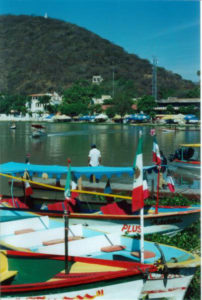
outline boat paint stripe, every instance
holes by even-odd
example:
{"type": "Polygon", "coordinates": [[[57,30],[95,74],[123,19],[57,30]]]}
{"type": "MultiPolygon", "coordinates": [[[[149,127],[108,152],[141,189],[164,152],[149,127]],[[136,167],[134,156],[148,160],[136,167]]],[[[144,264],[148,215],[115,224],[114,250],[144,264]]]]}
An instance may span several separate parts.
{"type": "Polygon", "coordinates": [[[176,162],[187,164],[193,164],[200,165],[200,161],[189,161],[191,162],[179,160],[178,161],[177,159],[173,161],[176,162]]]}
{"type": "Polygon", "coordinates": [[[178,287],[176,288],[171,288],[163,290],[155,290],[143,291],[142,294],[153,294],[162,293],[171,292],[179,290],[185,290],[188,288],[184,287],[178,287]]]}

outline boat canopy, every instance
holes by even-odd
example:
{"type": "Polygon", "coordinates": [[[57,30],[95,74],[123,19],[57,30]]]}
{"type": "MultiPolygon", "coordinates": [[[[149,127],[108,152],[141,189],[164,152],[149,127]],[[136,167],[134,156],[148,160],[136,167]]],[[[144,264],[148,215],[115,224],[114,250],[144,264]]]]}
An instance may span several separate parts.
{"type": "Polygon", "coordinates": [[[39,124],[33,124],[30,126],[38,129],[45,129],[45,127],[39,124]]]}
{"type": "Polygon", "coordinates": [[[198,144],[181,144],[178,146],[183,147],[199,147],[202,145],[198,144]]]}
{"type": "MultiPolygon", "coordinates": [[[[8,162],[0,165],[0,173],[9,174],[16,176],[16,175],[23,176],[26,170],[30,176],[36,175],[41,178],[44,173],[48,174],[49,178],[55,177],[58,179],[60,179],[62,175],[67,175],[68,170],[68,166],[50,165],[41,165],[22,163],[12,162],[8,162]]],[[[88,178],[93,174],[99,180],[102,176],[106,176],[109,180],[113,176],[121,177],[124,173],[131,177],[134,175],[134,171],[132,167],[117,167],[101,166],[95,167],[83,166],[81,167],[71,167],[71,171],[76,178],[77,179],[84,175],[88,178]]],[[[157,167],[154,165],[144,167],[144,171],[149,171],[157,167]]]]}

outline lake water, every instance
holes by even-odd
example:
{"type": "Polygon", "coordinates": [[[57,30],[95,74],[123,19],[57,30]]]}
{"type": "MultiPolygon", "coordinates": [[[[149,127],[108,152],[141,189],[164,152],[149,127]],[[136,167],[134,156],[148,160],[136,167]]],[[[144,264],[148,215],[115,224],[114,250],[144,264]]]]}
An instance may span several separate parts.
{"type": "MultiPolygon", "coordinates": [[[[67,165],[67,158],[71,158],[72,166],[87,166],[88,154],[91,144],[96,144],[102,155],[102,165],[109,166],[131,166],[133,163],[138,140],[138,133],[141,128],[143,134],[143,149],[144,165],[150,165],[152,162],[152,147],[153,139],[150,135],[151,126],[138,126],[119,124],[107,124],[51,123],[45,123],[48,135],[35,140],[31,136],[31,123],[25,122],[18,122],[16,130],[9,129],[10,122],[0,122],[0,163],[10,162],[8,161],[24,162],[26,154],[30,153],[30,162],[34,164],[50,164],[67,165]]],[[[166,156],[174,152],[180,143],[200,143],[200,131],[189,131],[163,132],[160,127],[156,128],[157,140],[160,148],[166,156]]],[[[1,194],[4,192],[4,180],[0,179],[1,194]]]]}

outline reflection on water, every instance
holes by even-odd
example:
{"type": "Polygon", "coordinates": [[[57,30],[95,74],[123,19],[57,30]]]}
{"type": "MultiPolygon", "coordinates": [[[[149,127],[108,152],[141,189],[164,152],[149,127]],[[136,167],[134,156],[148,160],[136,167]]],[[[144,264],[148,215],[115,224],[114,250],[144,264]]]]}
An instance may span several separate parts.
{"type": "MultiPolygon", "coordinates": [[[[102,155],[102,164],[110,166],[132,166],[138,141],[138,132],[140,128],[143,133],[143,151],[144,165],[150,165],[152,162],[152,145],[153,141],[150,135],[151,126],[135,126],[119,124],[93,124],[49,123],[45,124],[47,131],[47,135],[38,139],[31,138],[31,123],[19,122],[15,131],[10,131],[8,122],[0,122],[0,140],[1,144],[0,151],[0,163],[4,163],[10,161],[24,162],[26,153],[31,154],[30,162],[36,164],[50,164],[67,165],[67,158],[71,158],[72,165],[77,166],[87,166],[87,160],[91,144],[95,143],[100,150],[102,155]]],[[[185,131],[163,132],[160,128],[156,128],[157,138],[159,146],[167,158],[172,153],[176,150],[179,144],[184,143],[199,143],[200,139],[200,131],[185,131]]],[[[189,172],[183,170],[181,174],[186,175],[191,181],[193,177],[189,172]]],[[[192,183],[186,183],[190,186],[197,186],[196,182],[192,183]]],[[[194,180],[198,181],[201,178],[199,173],[194,180]]],[[[3,189],[2,178],[1,181],[1,189],[3,189]]]]}

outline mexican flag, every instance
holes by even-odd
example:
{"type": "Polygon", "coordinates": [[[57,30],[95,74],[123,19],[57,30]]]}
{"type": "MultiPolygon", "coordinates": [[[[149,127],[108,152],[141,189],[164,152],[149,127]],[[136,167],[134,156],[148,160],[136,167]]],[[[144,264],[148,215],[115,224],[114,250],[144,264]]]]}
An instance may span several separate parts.
{"type": "Polygon", "coordinates": [[[142,145],[142,134],[140,134],[139,143],[138,141],[138,146],[134,163],[134,178],[133,182],[132,201],[132,211],[134,211],[138,210],[144,206],[143,187],[143,164],[142,145]]]}
{"type": "Polygon", "coordinates": [[[158,165],[162,164],[161,163],[161,160],[159,147],[156,140],[156,138],[154,135],[153,140],[153,148],[152,153],[153,157],[152,161],[156,163],[158,165]]]}
{"type": "Polygon", "coordinates": [[[26,181],[25,184],[25,196],[31,196],[29,195],[33,194],[33,192],[32,188],[29,183],[29,182],[26,181]]]}
{"type": "Polygon", "coordinates": [[[68,171],[66,181],[64,194],[65,198],[65,200],[70,200],[71,196],[71,190],[70,186],[71,180],[71,165],[69,161],[68,164],[68,171]]]}
{"type": "Polygon", "coordinates": [[[175,189],[174,182],[171,176],[169,176],[166,178],[167,184],[167,185],[169,189],[171,192],[175,192],[175,189]]]}

